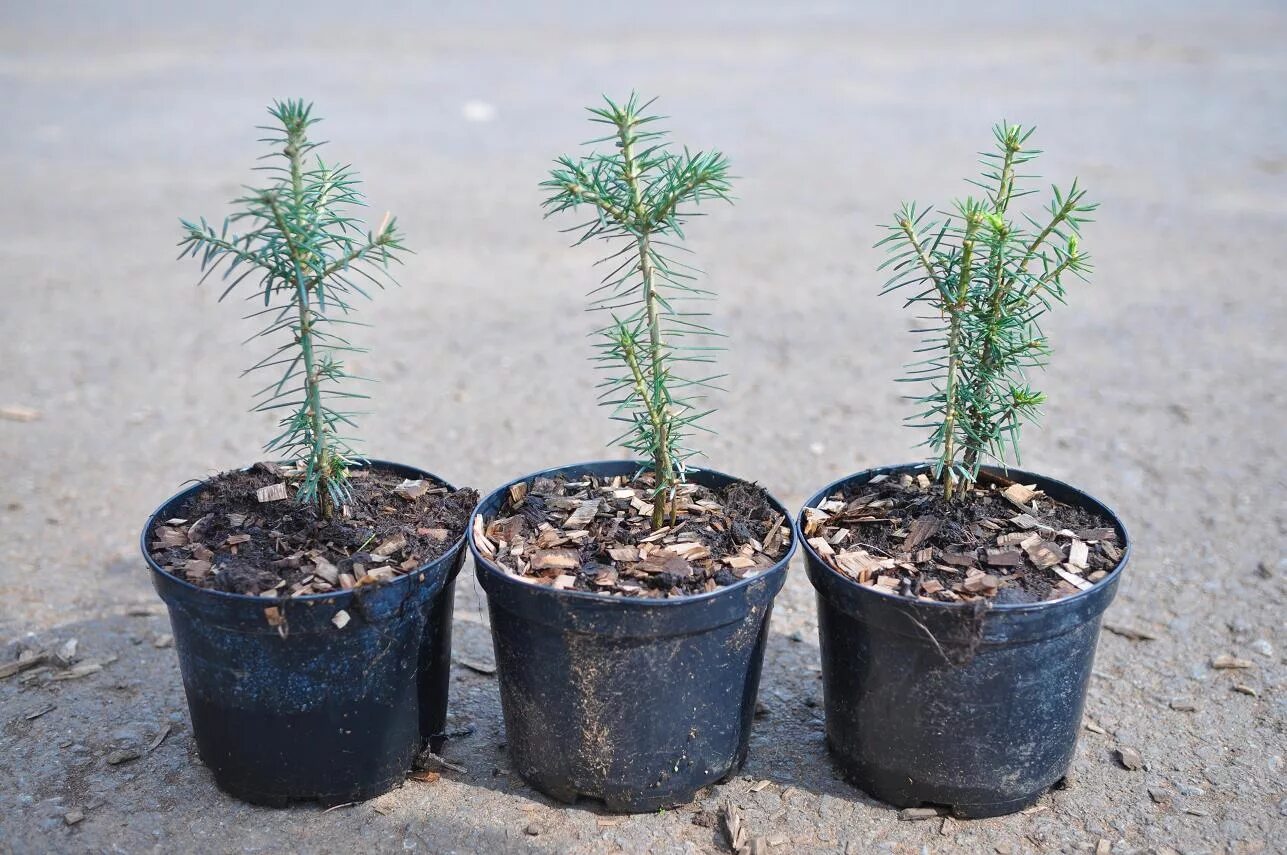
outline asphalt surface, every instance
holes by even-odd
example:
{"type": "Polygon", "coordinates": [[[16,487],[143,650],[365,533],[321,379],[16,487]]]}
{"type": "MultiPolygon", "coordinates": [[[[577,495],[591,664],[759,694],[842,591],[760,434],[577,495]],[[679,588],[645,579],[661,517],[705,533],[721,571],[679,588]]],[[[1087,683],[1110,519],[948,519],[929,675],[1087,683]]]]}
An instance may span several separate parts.
{"type": "MultiPolygon", "coordinates": [[[[1269,852],[1286,850],[1283,434],[1287,169],[1287,9],[1278,3],[945,4],[937,8],[846,4],[409,4],[356,7],[331,1],[287,8],[151,3],[0,5],[0,444],[0,653],[75,639],[82,663],[116,658],[83,678],[0,679],[0,851],[316,852],[389,851],[708,852],[725,844],[703,821],[730,798],[773,852],[1093,852],[1269,852]],[[507,768],[495,678],[459,666],[453,676],[451,759],[468,769],[339,811],[254,809],[222,796],[196,758],[167,624],[136,549],[145,516],[186,480],[255,460],[271,419],[246,413],[254,382],[237,375],[260,356],[239,307],[195,286],[194,266],[174,263],[179,216],[221,216],[259,153],[253,129],[272,97],[315,98],[335,155],[359,166],[377,217],[397,212],[415,251],[398,290],[380,294],[365,313],[372,352],[354,367],[381,380],[361,431],[368,454],[418,465],[485,490],[524,471],[603,456],[614,427],[593,405],[583,296],[593,283],[592,259],[539,217],[537,184],[552,157],[591,135],[580,107],[631,88],[660,96],[679,141],[725,150],[734,163],[739,201],[691,227],[692,245],[720,298],[714,322],[728,333],[727,384],[706,450],[711,466],[760,481],[792,508],[835,476],[916,456],[895,377],[914,343],[896,299],[877,299],[878,228],[905,198],[941,203],[960,193],[997,119],[1037,124],[1042,174],[1064,182],[1078,174],[1103,208],[1084,238],[1099,270],[1049,322],[1057,357],[1040,384],[1051,398],[1043,428],[1027,433],[1025,464],[1096,493],[1124,515],[1137,549],[1107,623],[1156,636],[1148,641],[1103,634],[1072,784],[1021,815],[975,822],[908,821],[839,780],[824,755],[813,596],[798,561],[774,612],[755,733],[745,775],[660,816],[608,817],[592,804],[563,808],[530,791],[507,768]],[[1119,745],[1139,750],[1147,767],[1127,772],[1111,756],[1119,745]],[[1218,655],[1245,658],[1249,668],[1214,670],[1218,655]],[[144,756],[110,765],[117,750],[144,756]]],[[[484,598],[465,569],[457,600],[457,655],[476,663],[491,659],[484,598]]]]}

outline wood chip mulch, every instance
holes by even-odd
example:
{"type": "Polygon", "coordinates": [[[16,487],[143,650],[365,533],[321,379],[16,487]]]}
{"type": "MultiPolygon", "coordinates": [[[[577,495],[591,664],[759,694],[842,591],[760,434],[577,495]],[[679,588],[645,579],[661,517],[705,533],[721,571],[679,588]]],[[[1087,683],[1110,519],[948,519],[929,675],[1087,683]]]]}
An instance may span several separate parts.
{"type": "Polygon", "coordinates": [[[454,490],[429,480],[409,480],[381,469],[357,468],[350,471],[350,500],[332,520],[321,519],[317,508],[294,501],[302,473],[273,463],[261,463],[249,470],[222,473],[206,482],[205,487],[174,510],[175,516],[158,522],[151,531],[148,545],[152,558],[169,573],[204,588],[269,597],[295,597],[339,591],[399,578],[443,554],[464,532],[478,495],[473,489],[454,490]]]}
{"type": "Polygon", "coordinates": [[[1122,548],[1110,521],[1088,511],[1057,502],[1035,488],[997,478],[982,479],[967,498],[946,502],[941,485],[924,475],[879,476],[828,497],[817,507],[805,507],[802,516],[804,538],[835,571],[862,584],[906,597],[935,602],[966,602],[984,599],[1006,604],[1059,599],[1090,588],[1109,574],[1122,558],[1122,548]]]}
{"type": "Polygon", "coordinates": [[[542,478],[512,486],[500,515],[486,522],[475,516],[474,538],[482,554],[516,577],[534,584],[627,597],[654,598],[709,592],[770,569],[789,548],[792,534],[786,517],[774,510],[763,489],[743,481],[717,491],[691,483],[680,485],[667,526],[651,528],[653,481],[650,473],[633,480],[625,476],[602,478],[590,475],[577,480],[542,478]]]}

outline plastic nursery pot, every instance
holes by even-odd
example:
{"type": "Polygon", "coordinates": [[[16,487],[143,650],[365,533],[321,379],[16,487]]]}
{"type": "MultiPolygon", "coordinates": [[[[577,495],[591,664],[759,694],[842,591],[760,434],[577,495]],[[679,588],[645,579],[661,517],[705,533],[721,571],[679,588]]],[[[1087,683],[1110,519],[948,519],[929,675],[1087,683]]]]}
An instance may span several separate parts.
{"type": "MultiPolygon", "coordinates": [[[[956,816],[973,818],[1003,815],[1027,807],[1065,776],[1075,751],[1102,615],[1113,599],[1131,547],[1120,518],[1101,502],[1059,481],[1015,469],[990,471],[1038,488],[1057,500],[1103,514],[1115,528],[1123,548],[1123,558],[1107,577],[1092,588],[1060,600],[1030,604],[998,604],[977,611],[973,605],[911,600],[861,585],[833,570],[807,542],[804,548],[807,572],[817,594],[828,747],[844,775],[862,790],[896,807],[947,806],[956,816]]],[[[812,508],[842,488],[864,483],[877,475],[924,471],[925,465],[902,465],[866,470],[828,485],[805,504],[812,508]]],[[[802,532],[802,516],[796,518],[796,539],[802,532]]]]}
{"type": "MultiPolygon", "coordinates": [[[[442,556],[395,580],[347,591],[283,599],[231,594],[197,587],[164,571],[151,557],[147,546],[155,521],[172,517],[181,502],[205,487],[199,483],[167,500],[147,521],[140,543],[157,591],[167,605],[199,755],[221,789],[248,802],[278,806],[305,799],[334,804],[369,799],[402,782],[423,739],[441,731],[446,712],[452,591],[464,556],[463,535],[442,556]],[[269,624],[264,610],[276,605],[285,619],[280,628],[269,624]],[[331,620],[343,609],[351,620],[340,629],[331,620]]],[[[420,469],[381,461],[368,461],[370,466],[408,478],[440,480],[420,469]]]]}
{"type": "MultiPolygon", "coordinates": [[[[584,796],[601,799],[612,812],[649,812],[691,801],[697,790],[735,774],[746,757],[773,597],[781,589],[795,542],[770,570],[706,594],[662,599],[634,599],[557,589],[518,579],[479,554],[471,525],[469,539],[479,581],[487,592],[509,756],[513,767],[534,789],[569,804],[584,796]]],[[[539,477],[632,476],[639,465],[628,460],[577,464],[528,475],[502,487],[481,501],[474,516],[495,517],[511,485],[539,477]]],[[[690,481],[715,489],[739,480],[711,470],[690,470],[690,481]]]]}

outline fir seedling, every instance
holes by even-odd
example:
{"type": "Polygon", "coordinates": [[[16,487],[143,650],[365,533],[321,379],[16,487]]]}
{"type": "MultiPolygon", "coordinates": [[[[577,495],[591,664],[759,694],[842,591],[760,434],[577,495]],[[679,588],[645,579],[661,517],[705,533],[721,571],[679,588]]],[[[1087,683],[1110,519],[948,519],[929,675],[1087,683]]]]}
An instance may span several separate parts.
{"type": "Polygon", "coordinates": [[[218,228],[204,220],[183,222],[182,256],[199,257],[203,281],[218,269],[227,283],[220,301],[247,281],[255,288],[249,299],[262,300],[263,308],[247,317],[266,319],[267,325],[255,336],[286,339],[245,373],[273,370],[277,379],[256,393],[255,411],[285,411],[279,432],[264,449],[294,463],[304,472],[296,499],[318,506],[323,517],[330,518],[349,496],[346,476],[357,455],[342,432],[356,425],[344,402],[368,397],[342,387],[350,378],[340,357],[359,351],[341,333],[345,325],[362,325],[350,318],[354,296],[370,298],[367,288],[393,282],[387,267],[405,250],[394,219],[388,216],[375,232],[367,231],[352,215],[352,208],[366,204],[352,168],[327,163],[312,153],[323,144],[309,139],[309,128],[320,120],[312,115],[312,105],[290,100],[276,103],[268,110],[278,124],[261,128],[272,135],[262,140],[275,150],[260,159],[272,161],[258,169],[269,174],[269,182],[232,202],[238,209],[218,228]],[[233,233],[233,224],[244,224],[245,231],[233,233]]]}
{"type": "Polygon", "coordinates": [[[1076,179],[1066,191],[1055,186],[1044,216],[1014,218],[1010,203],[1035,191],[1022,188],[1021,181],[1034,177],[1019,171],[1041,152],[1025,147],[1034,130],[1004,123],[994,128],[997,151],[982,153],[983,176],[971,182],[985,191],[985,199],[965,198],[937,217],[913,204],[905,205],[879,245],[890,245],[890,258],[880,267],[893,269],[882,293],[908,288],[907,305],[926,305],[933,311],[932,326],[924,331],[923,360],[911,364],[903,381],[930,384],[929,392],[913,399],[924,407],[907,421],[932,432],[925,443],[932,450],[934,475],[942,481],[947,499],[962,495],[976,480],[981,462],[989,457],[1005,465],[1008,447],[1018,463],[1020,425],[1037,417],[1045,396],[1028,385],[1027,370],[1044,365],[1050,351],[1040,324],[1043,314],[1065,298],[1064,274],[1084,280],[1091,269],[1088,255],[1079,248],[1080,226],[1098,205],[1088,202],[1076,179]]]}
{"type": "Polygon", "coordinates": [[[714,334],[705,324],[706,313],[689,310],[691,303],[714,296],[696,285],[697,270],[670,257],[682,250],[683,226],[701,200],[715,198],[730,201],[726,158],[720,152],[674,152],[656,125],[661,117],[647,114],[652,101],[641,103],[634,94],[621,106],[605,97],[606,107],[589,108],[592,122],[608,126],[612,133],[587,144],[612,144],[610,153],[595,152],[581,158],[561,157],[542,186],[549,191],[546,216],[570,209],[590,208],[593,217],[569,230],[578,234],[577,245],[598,238],[614,248],[601,262],[611,269],[592,293],[591,309],[607,313],[612,320],[600,332],[598,360],[611,374],[601,385],[601,402],[614,408],[613,417],[630,425],[615,442],[650,461],[656,478],[652,526],[662,527],[677,486],[685,480],[686,462],[693,452],[685,442],[709,412],[700,406],[705,392],[720,375],[681,376],[675,369],[679,364],[703,366],[713,362],[713,347],[688,343],[688,336],[714,334]]]}

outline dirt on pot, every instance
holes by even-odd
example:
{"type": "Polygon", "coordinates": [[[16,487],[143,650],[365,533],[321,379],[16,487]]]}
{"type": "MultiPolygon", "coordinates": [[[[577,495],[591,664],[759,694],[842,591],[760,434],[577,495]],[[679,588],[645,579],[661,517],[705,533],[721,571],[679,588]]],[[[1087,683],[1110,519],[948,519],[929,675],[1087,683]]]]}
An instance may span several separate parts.
{"type": "Polygon", "coordinates": [[[482,554],[521,579],[551,587],[631,597],[658,598],[709,592],[770,569],[789,548],[792,533],[785,517],[774,509],[766,491],[754,484],[740,481],[718,491],[692,483],[680,484],[666,525],[654,531],[650,520],[655,482],[650,472],[636,478],[587,476],[577,481],[542,477],[512,486],[498,516],[489,520],[475,519],[475,540],[482,554]]]}
{"type": "Polygon", "coordinates": [[[351,497],[340,513],[330,520],[323,519],[316,506],[294,502],[293,472],[272,463],[260,463],[248,470],[222,473],[209,480],[201,490],[172,510],[173,517],[158,522],[150,533],[149,553],[166,572],[204,588],[239,594],[293,596],[342,590],[397,578],[442,555],[462,534],[479,496],[473,489],[454,489],[430,480],[415,481],[377,468],[354,468],[350,472],[351,497]]]}
{"type": "Polygon", "coordinates": [[[993,601],[997,603],[1027,603],[1058,599],[1089,588],[1109,574],[1122,558],[1122,547],[1110,520],[1092,511],[1058,502],[1040,491],[985,472],[966,498],[947,502],[941,484],[924,474],[879,475],[867,482],[846,487],[815,507],[802,511],[803,532],[810,545],[836,571],[863,584],[912,598],[942,602],[993,601]]]}

